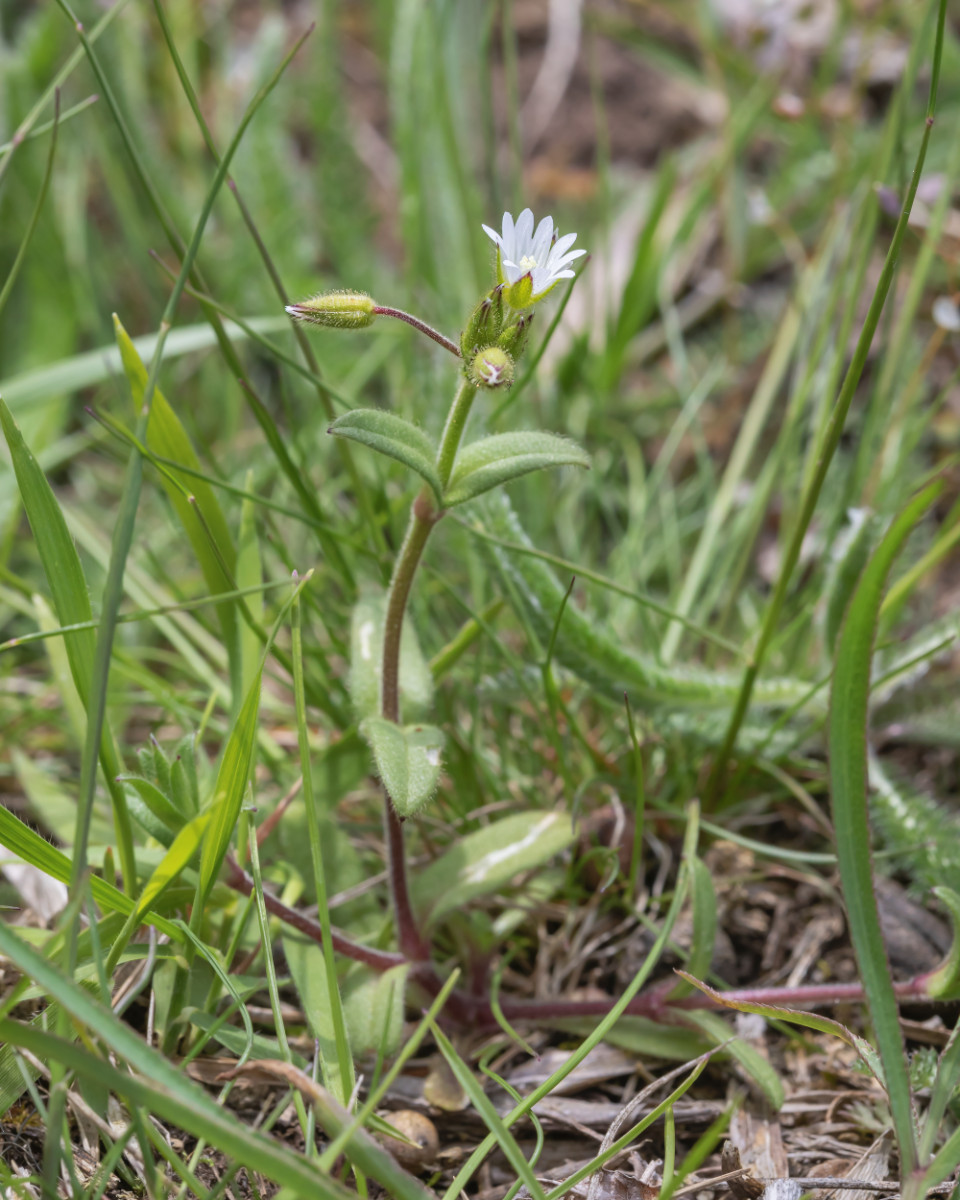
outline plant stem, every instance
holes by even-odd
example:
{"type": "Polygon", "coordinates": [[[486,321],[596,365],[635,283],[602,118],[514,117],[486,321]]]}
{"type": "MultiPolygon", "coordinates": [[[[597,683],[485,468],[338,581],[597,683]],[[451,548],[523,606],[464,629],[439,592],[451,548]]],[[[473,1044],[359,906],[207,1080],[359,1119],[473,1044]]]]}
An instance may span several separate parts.
{"type": "MultiPolygon", "coordinates": [[[[355,942],[335,928],[330,929],[330,941],[334,950],[345,957],[364,964],[375,970],[384,971],[403,964],[404,958],[400,955],[370,947],[355,942]]],[[[263,897],[266,910],[322,946],[324,939],[324,931],[319,922],[306,914],[288,906],[270,891],[263,889],[263,897]]],[[[227,872],[226,881],[227,885],[244,896],[252,896],[254,889],[253,879],[242,868],[232,855],[228,855],[225,861],[227,872]]]]}
{"type": "Polygon", "coordinates": [[[462,356],[457,344],[419,318],[402,310],[387,306],[374,305],[373,314],[391,317],[403,321],[432,339],[458,358],[462,356]]]}
{"type": "Polygon", "coordinates": [[[446,488],[453,470],[455,460],[476,392],[475,388],[464,379],[461,383],[450,410],[441,440],[437,460],[437,468],[442,486],[446,488]]]}
{"type": "MultiPolygon", "coordinates": [[[[406,534],[396,561],[388,593],[384,620],[381,688],[381,711],[384,718],[395,723],[400,721],[399,690],[399,672],[403,622],[411,587],[430,532],[443,513],[435,507],[429,488],[423,488],[414,501],[406,534]]],[[[385,797],[384,824],[387,852],[387,864],[400,949],[406,957],[415,961],[423,961],[429,958],[429,946],[419,932],[410,900],[405,861],[403,824],[388,794],[385,797]]],[[[437,459],[438,471],[443,487],[448,483],[476,391],[464,380],[459,387],[451,407],[443,433],[437,459]]]]}

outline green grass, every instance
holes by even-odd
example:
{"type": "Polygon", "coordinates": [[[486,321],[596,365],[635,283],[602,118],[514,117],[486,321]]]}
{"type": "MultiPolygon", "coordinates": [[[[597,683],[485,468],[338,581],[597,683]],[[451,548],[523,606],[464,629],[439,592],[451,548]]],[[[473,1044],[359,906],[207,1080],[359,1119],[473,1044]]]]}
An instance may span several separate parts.
{"type": "MultiPolygon", "coordinates": [[[[386,1087],[422,1041],[442,1053],[490,1135],[429,1187],[456,1198],[496,1146],[530,1194],[558,1198],[649,1127],[646,1115],[562,1184],[545,1188],[513,1127],[608,1035],[661,1060],[688,1060],[667,1100],[665,1197],[712,1151],[723,1123],[675,1157],[671,1104],[705,1072],[746,1072],[776,1105],[783,1081],[716,1011],[681,1016],[645,985],[664,978],[675,1002],[696,993],[665,975],[668,947],[708,983],[718,898],[703,856],[719,835],[822,879],[838,865],[867,1004],[854,1044],[887,1084],[907,1195],[950,1176],[960,1159],[951,1105],[958,1081],[955,1043],[945,1049],[917,1132],[887,964],[871,909],[866,797],[872,779],[876,844],[910,884],[956,909],[958,816],[948,800],[956,767],[956,616],[949,601],[960,514],[956,493],[956,335],[936,329],[930,305],[956,287],[946,228],[960,171],[960,43],[935,4],[879,5],[872,18],[845,13],[841,33],[892,33],[908,54],[892,91],[843,74],[842,53],[825,52],[803,84],[803,114],[778,116],[775,83],[694,3],[625,6],[617,19],[584,9],[595,128],[583,193],[543,184],[564,117],[524,162],[520,98],[539,59],[513,28],[514,5],[448,0],[320,4],[312,34],[296,10],[118,4],[114,9],[0,5],[0,788],[0,843],[69,887],[70,904],[48,929],[0,927],[7,990],[0,1002],[0,1115],[25,1097],[47,1120],[36,1186],[78,1175],[70,1125],[77,1085],[101,1117],[112,1091],[131,1119],[123,1139],[104,1133],[104,1172],[74,1189],[98,1200],[113,1169],[153,1196],[165,1171],[184,1195],[214,1200],[236,1175],[298,1195],[424,1194],[370,1139],[386,1087]],[[382,317],[366,330],[307,329],[286,320],[284,303],[343,287],[416,314],[454,340],[495,277],[483,223],[529,204],[577,235],[594,260],[540,306],[513,390],[476,395],[465,452],[434,460],[460,367],[433,343],[382,317]],[[535,1012],[504,981],[538,963],[538,913],[589,909],[652,929],[653,947],[600,1014],[535,1012]],[[598,45],[710,97],[717,119],[639,172],[618,146],[628,115],[605,85],[598,45]],[[405,729],[379,714],[379,677],[358,670],[367,622],[384,641],[382,600],[420,484],[464,507],[437,524],[412,590],[399,667],[405,729]],[[226,1081],[216,1099],[174,1068],[173,1054],[282,1060],[283,1105],[293,1096],[306,1151],[236,1125],[226,1081]],[[565,1068],[509,1109],[483,1039],[450,1041],[450,1028],[477,1025],[474,979],[496,990],[488,1035],[503,1049],[536,1032],[577,1043],[565,1068]],[[410,909],[436,968],[403,958],[383,869],[382,796],[364,734],[409,811],[410,909]],[[621,853],[587,843],[575,828],[614,796],[633,817],[621,853]],[[154,1139],[141,1172],[121,1157],[126,1137],[150,1144],[149,1112],[202,1139],[178,1156],[154,1139]],[[283,1033],[281,1001],[296,998],[320,1053],[308,1063],[283,1033]],[[923,223],[888,217],[877,188],[904,200],[939,177],[923,223]],[[226,1183],[211,1188],[196,1178],[207,1145],[233,1157],[226,1183]],[[652,894],[654,848],[666,837],[680,864],[652,894]],[[140,971],[133,996],[111,1012],[120,967],[140,971]],[[684,951],[670,941],[685,904],[694,928],[684,951]],[[255,996],[277,1027],[255,1029],[247,1009],[255,996]],[[548,463],[583,464],[592,469],[520,475],[548,463]],[[443,770],[417,775],[443,742],[443,770]],[[431,1007],[412,1039],[403,1018],[431,1007]]],[[[930,986],[952,996],[954,962],[930,986]]],[[[3,882],[0,903],[17,909],[21,897],[3,882]]]]}

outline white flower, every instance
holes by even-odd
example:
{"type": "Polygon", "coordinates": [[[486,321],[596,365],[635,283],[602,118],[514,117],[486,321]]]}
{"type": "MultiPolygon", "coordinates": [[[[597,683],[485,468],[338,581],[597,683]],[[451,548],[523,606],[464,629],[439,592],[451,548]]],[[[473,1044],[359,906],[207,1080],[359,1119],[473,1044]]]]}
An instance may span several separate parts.
{"type": "Polygon", "coordinates": [[[513,308],[524,308],[540,299],[562,279],[574,277],[569,264],[587,252],[582,249],[570,250],[578,235],[571,233],[559,238],[551,216],[543,218],[535,230],[533,212],[527,207],[515,221],[509,212],[504,213],[500,234],[484,224],[483,229],[498,247],[498,278],[506,285],[504,297],[513,308]]]}

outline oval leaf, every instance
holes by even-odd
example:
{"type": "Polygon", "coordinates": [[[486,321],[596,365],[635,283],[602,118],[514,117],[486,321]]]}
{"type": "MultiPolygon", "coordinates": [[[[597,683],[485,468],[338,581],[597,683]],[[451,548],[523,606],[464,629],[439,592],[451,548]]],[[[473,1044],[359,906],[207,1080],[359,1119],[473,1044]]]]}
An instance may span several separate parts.
{"type": "Polygon", "coordinates": [[[520,873],[540,866],[569,845],[577,833],[568,813],[535,810],[512,815],[459,839],[454,847],[413,878],[411,884],[415,908],[431,922],[477,897],[499,890],[520,873]]]}
{"type": "Polygon", "coordinates": [[[534,471],[550,467],[565,466],[589,467],[590,460],[586,452],[574,442],[556,435],[538,432],[513,432],[481,439],[464,448],[460,453],[443,502],[445,508],[461,504],[497,486],[534,471]]]}
{"type": "Polygon", "coordinates": [[[435,791],[442,764],[443,733],[435,727],[427,725],[401,726],[380,717],[368,717],[361,725],[361,731],[371,745],[379,775],[398,813],[403,817],[412,816],[426,805],[435,791]]]}
{"type": "Polygon", "coordinates": [[[412,469],[428,483],[439,502],[442,490],[435,466],[436,450],[428,435],[421,429],[394,413],[375,409],[357,409],[338,417],[328,428],[328,433],[358,442],[400,462],[412,469]]]}

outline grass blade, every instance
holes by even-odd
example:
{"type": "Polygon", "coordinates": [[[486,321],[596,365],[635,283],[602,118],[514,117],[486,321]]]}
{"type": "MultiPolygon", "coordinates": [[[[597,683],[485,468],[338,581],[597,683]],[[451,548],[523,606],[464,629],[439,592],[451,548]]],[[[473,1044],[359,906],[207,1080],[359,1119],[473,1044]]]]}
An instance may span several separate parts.
{"type": "Polygon", "coordinates": [[[829,751],[833,813],[839,868],[852,940],[873,1023],[874,1034],[884,1070],[894,1127],[899,1145],[903,1178],[907,1178],[918,1163],[908,1078],[898,1012],[873,887],[867,807],[867,732],[871,661],[885,582],[894,560],[911,530],[933,503],[942,488],[937,481],[919,494],[894,522],[865,569],[849,607],[838,645],[831,697],[829,751]]]}

